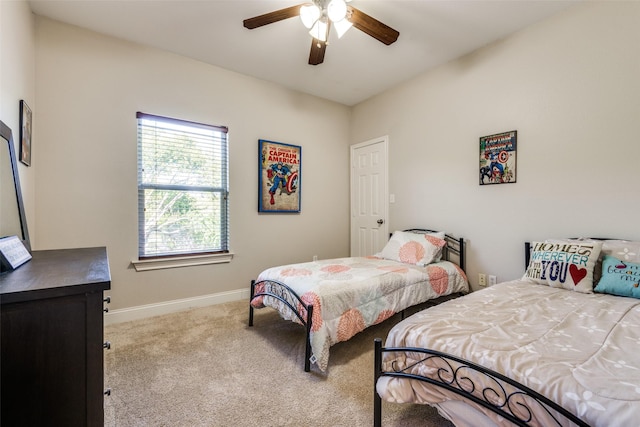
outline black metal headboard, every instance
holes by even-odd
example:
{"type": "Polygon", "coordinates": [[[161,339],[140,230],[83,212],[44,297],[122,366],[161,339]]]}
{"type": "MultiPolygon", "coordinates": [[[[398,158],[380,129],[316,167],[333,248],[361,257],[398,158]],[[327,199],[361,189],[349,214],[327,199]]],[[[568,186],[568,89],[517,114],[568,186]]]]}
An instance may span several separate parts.
{"type": "MultiPolygon", "coordinates": [[[[456,238],[448,234],[445,234],[445,238],[446,244],[443,250],[442,258],[445,260],[457,263],[464,272],[465,270],[465,263],[464,238],[456,238]],[[458,258],[457,262],[450,257],[453,256],[458,258]]],[[[436,233],[440,231],[436,230],[418,228],[402,230],[406,232],[421,233],[436,233]]]]}
{"type": "Polygon", "coordinates": [[[525,271],[526,271],[529,265],[531,254],[531,242],[526,241],[525,244],[525,271]]]}

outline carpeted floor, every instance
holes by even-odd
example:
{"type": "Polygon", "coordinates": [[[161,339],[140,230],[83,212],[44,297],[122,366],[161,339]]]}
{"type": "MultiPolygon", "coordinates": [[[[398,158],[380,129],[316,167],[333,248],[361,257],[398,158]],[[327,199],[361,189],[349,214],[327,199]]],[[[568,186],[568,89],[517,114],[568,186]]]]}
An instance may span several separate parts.
{"type": "MultiPolygon", "coordinates": [[[[185,427],[204,426],[238,427],[247,426],[372,426],[373,419],[373,338],[386,336],[388,330],[400,319],[398,315],[357,335],[350,340],[332,347],[328,371],[322,374],[314,365],[308,374],[303,371],[304,345],[304,327],[282,320],[272,308],[257,310],[253,327],[247,327],[248,302],[239,301],[131,322],[106,326],[105,337],[113,346],[105,352],[105,386],[112,389],[112,395],[105,397],[105,426],[110,427],[149,426],[185,427]]],[[[383,402],[383,427],[451,427],[451,423],[439,416],[436,410],[426,405],[402,405],[383,402]]]]}

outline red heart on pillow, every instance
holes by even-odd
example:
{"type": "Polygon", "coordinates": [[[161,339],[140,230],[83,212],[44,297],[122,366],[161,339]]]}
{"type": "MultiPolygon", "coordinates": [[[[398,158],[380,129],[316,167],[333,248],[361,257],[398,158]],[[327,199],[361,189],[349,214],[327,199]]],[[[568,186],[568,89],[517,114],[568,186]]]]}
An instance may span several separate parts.
{"type": "Polygon", "coordinates": [[[579,268],[575,265],[574,264],[570,264],[569,268],[569,272],[571,276],[575,287],[587,274],[587,269],[585,268],[579,268]]]}

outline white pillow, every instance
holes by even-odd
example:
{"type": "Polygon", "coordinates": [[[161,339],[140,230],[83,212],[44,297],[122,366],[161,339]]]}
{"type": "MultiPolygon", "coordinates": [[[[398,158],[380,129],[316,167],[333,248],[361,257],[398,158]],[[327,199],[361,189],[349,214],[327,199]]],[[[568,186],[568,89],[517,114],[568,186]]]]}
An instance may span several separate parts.
{"type": "Polygon", "coordinates": [[[409,264],[413,264],[421,266],[425,266],[429,264],[440,260],[443,248],[446,244],[444,232],[422,233],[395,231],[390,239],[380,253],[374,255],[377,257],[409,264]]]}
{"type": "Polygon", "coordinates": [[[564,288],[584,293],[593,293],[594,275],[594,269],[602,248],[602,242],[598,241],[555,240],[543,242],[532,242],[530,261],[524,276],[523,280],[535,283],[548,285],[552,287],[564,288]]]}

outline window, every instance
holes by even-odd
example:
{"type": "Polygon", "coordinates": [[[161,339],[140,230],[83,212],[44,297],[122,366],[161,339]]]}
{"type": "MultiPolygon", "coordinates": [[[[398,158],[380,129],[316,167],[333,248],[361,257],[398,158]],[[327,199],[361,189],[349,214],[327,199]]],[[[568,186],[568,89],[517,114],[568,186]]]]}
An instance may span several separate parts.
{"type": "Polygon", "coordinates": [[[224,253],[228,253],[228,131],[226,127],[206,125],[175,119],[156,116],[138,112],[138,143],[139,257],[142,261],[146,258],[224,253]]]}

